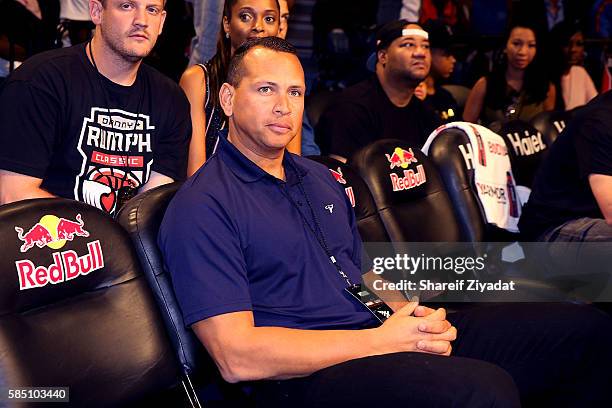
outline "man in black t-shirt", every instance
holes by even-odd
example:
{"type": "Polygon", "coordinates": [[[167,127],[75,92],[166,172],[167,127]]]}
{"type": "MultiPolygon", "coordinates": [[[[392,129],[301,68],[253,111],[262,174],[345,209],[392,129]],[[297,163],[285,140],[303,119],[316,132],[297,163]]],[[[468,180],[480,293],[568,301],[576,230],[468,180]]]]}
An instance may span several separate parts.
{"type": "Polygon", "coordinates": [[[578,112],[569,125],[553,144],[547,157],[536,176],[533,189],[529,200],[525,206],[519,224],[519,228],[526,239],[544,241],[612,241],[612,91],[608,91],[592,101],[578,112]]]}
{"type": "Polygon", "coordinates": [[[83,201],[113,214],[118,208],[119,200],[145,190],[186,176],[186,156],[191,130],[188,101],[178,86],[158,72],[142,63],[142,59],[151,51],[162,28],[165,17],[164,0],[134,0],[128,3],[118,0],[95,0],[90,5],[92,21],[96,24],[95,36],[90,43],[39,54],[27,60],[7,81],[0,95],[0,204],[26,199],[59,196],[83,201]]]}
{"type": "Polygon", "coordinates": [[[377,33],[376,54],[371,58],[370,65],[375,64],[375,76],[367,80],[346,89],[338,103],[331,105],[322,116],[315,132],[330,153],[343,160],[349,159],[357,150],[379,139],[388,138],[395,138],[404,140],[414,147],[420,148],[428,136],[442,122],[434,112],[424,107],[422,102],[413,96],[415,88],[429,73],[431,58],[427,33],[419,26],[402,19],[385,24],[377,33]]]}

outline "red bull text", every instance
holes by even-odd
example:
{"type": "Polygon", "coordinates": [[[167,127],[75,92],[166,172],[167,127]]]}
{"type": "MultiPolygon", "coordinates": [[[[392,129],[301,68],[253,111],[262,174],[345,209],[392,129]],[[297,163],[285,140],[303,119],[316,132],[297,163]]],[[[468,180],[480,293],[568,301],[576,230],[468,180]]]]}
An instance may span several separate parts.
{"type": "Polygon", "coordinates": [[[74,279],[80,276],[85,276],[92,272],[100,269],[104,267],[104,259],[100,241],[96,240],[87,244],[88,252],[86,255],[80,256],[73,250],[52,253],[53,263],[47,266],[36,266],[29,260],[20,260],[15,262],[18,274],[20,289],[21,290],[43,287],[49,284],[56,284],[74,279]]]}
{"type": "Polygon", "coordinates": [[[426,174],[423,165],[419,165],[415,168],[417,169],[416,173],[413,169],[404,170],[404,177],[401,177],[394,173],[391,173],[390,176],[394,192],[399,191],[411,189],[421,185],[426,182],[426,174]]]}

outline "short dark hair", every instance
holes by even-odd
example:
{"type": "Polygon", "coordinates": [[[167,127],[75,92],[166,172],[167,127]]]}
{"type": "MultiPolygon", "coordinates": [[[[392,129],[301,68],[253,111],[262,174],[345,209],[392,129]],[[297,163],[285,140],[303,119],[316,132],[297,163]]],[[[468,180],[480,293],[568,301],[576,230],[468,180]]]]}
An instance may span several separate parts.
{"type": "Polygon", "coordinates": [[[244,75],[243,60],[250,50],[259,47],[269,49],[275,51],[297,55],[295,47],[285,40],[278,37],[271,36],[271,37],[256,38],[248,40],[238,47],[230,61],[228,71],[226,82],[235,87],[238,87],[244,75]]]}

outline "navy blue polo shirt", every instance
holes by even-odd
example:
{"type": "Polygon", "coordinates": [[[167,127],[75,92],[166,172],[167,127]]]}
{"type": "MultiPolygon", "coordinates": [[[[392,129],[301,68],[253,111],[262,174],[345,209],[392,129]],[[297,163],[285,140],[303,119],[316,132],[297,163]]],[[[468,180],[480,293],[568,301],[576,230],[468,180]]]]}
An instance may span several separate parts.
{"type": "Polygon", "coordinates": [[[159,242],[187,326],[212,316],[239,311],[253,311],[255,326],[274,326],[305,329],[357,329],[376,325],[376,321],[364,307],[345,293],[346,282],[330,261],[311,228],[317,230],[309,206],[309,201],[329,249],[344,271],[355,284],[361,281],[360,262],[361,245],[353,210],[344,192],[325,166],[286,152],[283,162],[287,182],[275,178],[258,167],[222,137],[216,152],[197,173],[185,182],[168,207],[160,231],[159,242]]]}

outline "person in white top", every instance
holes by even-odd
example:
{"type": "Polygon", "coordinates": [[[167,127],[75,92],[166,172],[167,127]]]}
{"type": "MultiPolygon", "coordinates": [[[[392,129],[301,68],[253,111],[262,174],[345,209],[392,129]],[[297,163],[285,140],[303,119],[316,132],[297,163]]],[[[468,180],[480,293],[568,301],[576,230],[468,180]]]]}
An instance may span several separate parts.
{"type": "Polygon", "coordinates": [[[556,109],[561,110],[570,110],[587,103],[598,94],[592,79],[582,65],[584,61],[585,52],[584,49],[584,37],[579,27],[571,22],[566,21],[555,26],[551,32],[551,43],[553,47],[555,59],[551,65],[553,72],[552,78],[557,88],[557,94],[556,109]]]}

